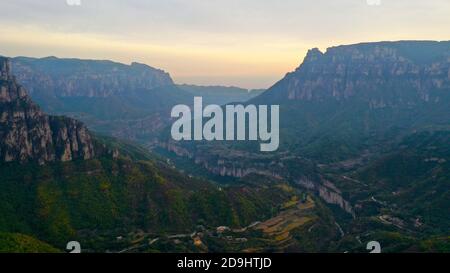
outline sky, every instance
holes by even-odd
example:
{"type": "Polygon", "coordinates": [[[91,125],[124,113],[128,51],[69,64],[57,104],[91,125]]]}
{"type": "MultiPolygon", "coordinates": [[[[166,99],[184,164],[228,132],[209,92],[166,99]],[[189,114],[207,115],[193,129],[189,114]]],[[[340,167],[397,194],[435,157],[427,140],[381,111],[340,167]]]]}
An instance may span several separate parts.
{"type": "Polygon", "coordinates": [[[288,72],[294,70],[302,61],[308,49],[317,47],[323,50],[331,46],[364,42],[395,40],[450,40],[450,0],[126,0],[0,0],[0,55],[41,57],[50,56],[90,59],[106,59],[127,63],[137,61],[167,71],[177,83],[237,86],[247,88],[268,88],[288,72]]]}

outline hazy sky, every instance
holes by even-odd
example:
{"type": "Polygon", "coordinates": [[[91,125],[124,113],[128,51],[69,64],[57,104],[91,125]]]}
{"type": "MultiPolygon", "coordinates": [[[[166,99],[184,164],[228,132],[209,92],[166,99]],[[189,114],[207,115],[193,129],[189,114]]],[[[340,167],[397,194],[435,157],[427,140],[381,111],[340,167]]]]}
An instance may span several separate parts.
{"type": "Polygon", "coordinates": [[[250,88],[266,88],[300,64],[308,48],[317,47],[324,49],[330,46],[369,41],[414,39],[427,40],[450,40],[450,0],[125,0],[0,0],[0,55],[13,56],[48,56],[109,59],[127,63],[138,61],[166,70],[179,83],[235,85],[250,88]],[[81,1],[81,5],[68,5],[77,1],[81,1]],[[377,1],[381,1],[381,5],[368,5],[377,1]]]}

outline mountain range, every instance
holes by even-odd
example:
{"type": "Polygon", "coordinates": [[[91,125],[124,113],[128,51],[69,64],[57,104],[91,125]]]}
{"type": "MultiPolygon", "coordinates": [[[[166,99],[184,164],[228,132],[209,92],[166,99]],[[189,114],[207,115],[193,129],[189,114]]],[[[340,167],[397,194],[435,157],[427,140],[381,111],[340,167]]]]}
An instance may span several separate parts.
{"type": "Polygon", "coordinates": [[[91,251],[205,251],[260,252],[264,251],[301,252],[362,252],[367,241],[380,241],[385,252],[449,251],[450,165],[450,42],[418,41],[368,43],[331,47],[324,52],[311,48],[300,66],[264,92],[233,88],[175,85],[167,73],[141,64],[123,65],[112,62],[49,58],[12,58],[12,74],[7,59],[2,59],[1,89],[2,133],[1,153],[3,178],[0,211],[6,216],[0,224],[0,234],[10,242],[23,238],[37,249],[62,249],[64,242],[74,237],[86,242],[91,251]],[[191,104],[195,95],[202,95],[209,103],[280,104],[280,149],[273,153],[260,153],[256,142],[174,142],[168,135],[171,107],[176,104],[191,104]],[[67,115],[85,122],[89,130],[81,123],[70,118],[50,116],[39,110],[33,99],[50,114],[67,115]],[[37,243],[35,238],[51,244],[37,243]]]}
{"type": "Polygon", "coordinates": [[[127,65],[110,61],[70,59],[62,59],[54,57],[40,58],[17,57],[11,59],[13,73],[28,91],[32,99],[38,103],[44,111],[54,114],[68,116],[81,120],[96,132],[138,142],[149,145],[155,137],[170,120],[170,111],[175,104],[191,104],[194,96],[203,96],[205,103],[222,105],[232,101],[241,102],[260,94],[263,90],[250,90],[234,87],[182,85],[176,85],[168,73],[140,63],[134,63],[127,65]]]}
{"type": "MultiPolygon", "coordinates": [[[[329,48],[323,53],[316,49],[310,50],[301,65],[259,96],[249,100],[247,104],[280,104],[280,149],[275,153],[260,153],[253,142],[230,143],[226,142],[192,142],[176,143],[169,138],[161,141],[161,146],[175,159],[182,157],[202,167],[201,173],[210,173],[225,177],[243,177],[255,173],[287,181],[300,188],[310,190],[331,206],[337,206],[348,215],[337,220],[355,246],[361,244],[358,238],[379,232],[394,226],[398,234],[383,234],[383,241],[390,241],[385,236],[393,236],[400,241],[432,234],[448,237],[449,224],[448,219],[450,203],[448,185],[447,157],[443,156],[450,145],[446,140],[450,127],[450,42],[413,41],[354,44],[329,48]]],[[[196,170],[183,162],[186,169],[196,170]]]]}
{"type": "Polygon", "coordinates": [[[239,185],[223,188],[210,181],[191,177],[176,170],[173,165],[138,146],[111,138],[94,135],[80,122],[70,118],[46,115],[30,98],[27,91],[11,73],[10,60],[2,57],[0,61],[1,114],[0,133],[0,171],[1,175],[0,186],[0,252],[59,252],[65,250],[65,244],[72,239],[83,242],[83,250],[88,252],[125,251],[139,238],[139,242],[149,238],[166,240],[171,238],[170,233],[175,239],[188,232],[195,235],[183,237],[189,238],[191,243],[188,248],[178,246],[171,241],[155,244],[146,244],[147,251],[208,251],[208,246],[201,243],[202,237],[198,232],[226,225],[238,229],[264,218],[280,210],[282,204],[297,195],[285,185],[279,182],[249,185],[250,181],[243,181],[239,185]]]}

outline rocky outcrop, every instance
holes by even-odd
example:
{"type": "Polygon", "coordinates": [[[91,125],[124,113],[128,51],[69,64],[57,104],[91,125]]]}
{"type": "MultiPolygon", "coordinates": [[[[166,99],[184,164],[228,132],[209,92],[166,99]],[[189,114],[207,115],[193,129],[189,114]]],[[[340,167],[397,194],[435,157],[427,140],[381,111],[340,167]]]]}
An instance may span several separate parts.
{"type": "Polygon", "coordinates": [[[75,59],[61,59],[54,57],[49,57],[40,59],[19,57],[12,59],[13,69],[13,73],[21,83],[25,86],[32,97],[37,96],[70,97],[87,97],[102,98],[114,95],[124,94],[132,90],[137,90],[142,89],[149,90],[157,87],[174,84],[169,74],[163,71],[144,64],[134,63],[127,65],[110,61],[83,60],[75,59]]]}
{"type": "Polygon", "coordinates": [[[53,161],[67,161],[75,159],[91,159],[94,155],[94,149],[91,137],[85,126],[81,123],[75,120],[64,117],[49,116],[42,112],[36,104],[31,100],[26,91],[20,84],[18,84],[15,77],[11,75],[10,62],[7,58],[0,57],[0,161],[7,162],[15,161],[24,162],[28,162],[32,161],[42,164],[53,161]]]}
{"type": "Polygon", "coordinates": [[[268,160],[267,155],[253,155],[249,153],[243,153],[239,151],[233,154],[233,150],[228,150],[228,154],[222,154],[216,151],[206,150],[211,152],[208,153],[204,151],[201,152],[192,150],[178,142],[170,140],[166,142],[157,141],[155,145],[175,154],[180,157],[189,158],[194,163],[206,169],[209,173],[223,177],[227,177],[242,178],[248,175],[253,174],[270,177],[277,180],[281,180],[283,176],[281,173],[285,170],[279,166],[283,164],[278,164],[274,161],[268,160]]]}
{"type": "Polygon", "coordinates": [[[355,217],[354,210],[352,206],[348,201],[344,199],[341,192],[334,184],[329,181],[322,178],[320,182],[318,181],[314,181],[306,177],[302,177],[296,180],[297,184],[309,190],[315,191],[326,203],[336,205],[348,213],[355,217]]]}
{"type": "Polygon", "coordinates": [[[319,196],[326,202],[330,204],[333,204],[338,206],[345,211],[355,217],[351,204],[343,198],[341,194],[323,186],[318,186],[317,189],[318,187],[319,196]]]}

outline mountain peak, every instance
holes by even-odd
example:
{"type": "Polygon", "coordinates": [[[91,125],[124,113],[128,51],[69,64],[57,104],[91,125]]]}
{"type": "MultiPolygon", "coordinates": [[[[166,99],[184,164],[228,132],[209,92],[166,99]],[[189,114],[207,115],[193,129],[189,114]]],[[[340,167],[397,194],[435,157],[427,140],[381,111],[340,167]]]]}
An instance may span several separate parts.
{"type": "Polygon", "coordinates": [[[299,71],[302,67],[308,64],[315,63],[325,55],[326,53],[321,52],[319,48],[311,48],[313,49],[309,49],[303,61],[300,65],[300,66],[296,68],[295,72],[299,71]]]}
{"type": "Polygon", "coordinates": [[[324,54],[317,48],[313,48],[309,50],[308,51],[306,55],[305,60],[306,61],[314,61],[318,60],[318,58],[322,57],[324,54]]]}

